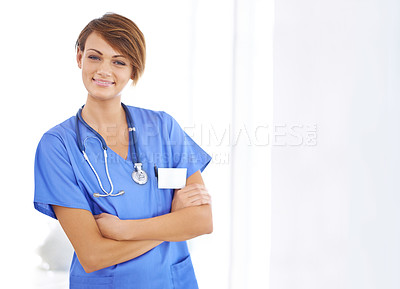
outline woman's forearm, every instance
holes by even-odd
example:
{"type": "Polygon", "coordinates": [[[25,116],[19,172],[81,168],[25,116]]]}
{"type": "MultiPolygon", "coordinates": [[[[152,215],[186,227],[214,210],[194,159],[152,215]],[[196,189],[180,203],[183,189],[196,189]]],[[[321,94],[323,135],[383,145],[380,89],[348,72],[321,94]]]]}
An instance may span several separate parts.
{"type": "Polygon", "coordinates": [[[121,220],[116,216],[104,213],[95,216],[97,224],[103,236],[107,238],[118,240],[145,240],[176,241],[184,241],[200,235],[211,233],[213,230],[213,226],[211,204],[211,199],[203,183],[200,171],[198,171],[187,178],[187,185],[183,188],[175,191],[171,206],[171,213],[147,219],[133,220],[121,220]]]}
{"type": "Polygon", "coordinates": [[[94,245],[92,249],[85,254],[91,254],[88,262],[86,262],[84,270],[88,273],[95,271],[117,264],[130,260],[142,255],[162,243],[162,241],[151,240],[125,241],[119,241],[108,239],[103,237],[95,247],[94,245]]]}
{"type": "MultiPolygon", "coordinates": [[[[191,206],[176,210],[168,214],[147,219],[137,220],[126,220],[122,221],[122,231],[126,240],[145,240],[149,239],[153,240],[174,241],[183,241],[205,234],[210,234],[213,230],[212,212],[210,203],[202,205],[191,206]]],[[[181,194],[185,194],[201,196],[204,189],[204,183],[199,170],[187,178],[186,187],[181,190],[175,191],[175,194],[172,206],[175,207],[175,201],[183,200],[185,198],[181,194]]]]}
{"type": "Polygon", "coordinates": [[[117,264],[133,259],[147,252],[163,242],[161,241],[149,240],[141,241],[119,241],[110,239],[103,237],[91,212],[84,210],[57,206],[53,206],[54,211],[60,223],[74,248],[80,262],[86,272],[89,273],[95,271],[117,264]]]}
{"type": "Polygon", "coordinates": [[[122,235],[124,240],[150,240],[173,241],[183,241],[205,234],[211,233],[213,229],[212,214],[210,205],[203,205],[201,206],[197,206],[185,208],[168,214],[147,219],[135,220],[121,220],[122,235]]]}

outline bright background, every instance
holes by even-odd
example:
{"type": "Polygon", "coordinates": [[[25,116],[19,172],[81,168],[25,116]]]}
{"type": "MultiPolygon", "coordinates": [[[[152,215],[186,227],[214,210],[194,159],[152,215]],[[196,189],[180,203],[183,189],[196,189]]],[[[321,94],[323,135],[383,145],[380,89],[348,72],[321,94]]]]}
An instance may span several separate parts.
{"type": "Polygon", "coordinates": [[[400,187],[399,183],[400,161],[400,2],[396,0],[275,0],[274,58],[274,123],[317,124],[317,142],[316,146],[272,147],[272,198],[271,289],[345,289],[400,288],[400,187]]]}
{"type": "Polygon", "coordinates": [[[144,33],[147,44],[147,61],[144,75],[135,88],[127,88],[122,99],[126,104],[166,111],[175,117],[191,136],[214,158],[203,174],[207,186],[213,197],[214,234],[196,238],[189,243],[200,288],[254,288],[268,285],[270,229],[270,195],[269,164],[268,125],[272,124],[272,57],[273,1],[154,0],[142,1],[9,1],[1,7],[2,67],[0,71],[3,82],[1,111],[2,135],[1,143],[3,172],[2,183],[4,188],[1,214],[3,237],[1,243],[1,265],[2,284],[8,284],[8,288],[44,288],[59,289],[68,287],[68,275],[65,270],[45,270],[49,265],[61,269],[70,261],[71,249],[57,222],[33,210],[33,163],[37,143],[45,131],[73,115],[85,101],[86,95],[75,59],[74,44],[79,33],[89,21],[109,11],[119,13],[132,19],[144,33]],[[47,248],[41,254],[46,263],[36,253],[44,243],[47,248]]]}

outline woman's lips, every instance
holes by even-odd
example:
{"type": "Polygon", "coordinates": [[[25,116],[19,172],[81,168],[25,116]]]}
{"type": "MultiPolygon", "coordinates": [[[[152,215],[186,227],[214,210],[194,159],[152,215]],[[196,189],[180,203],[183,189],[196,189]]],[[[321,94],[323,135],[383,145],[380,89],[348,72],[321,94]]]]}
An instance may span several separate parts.
{"type": "Polygon", "coordinates": [[[112,86],[115,82],[104,80],[98,79],[94,79],[94,78],[92,79],[94,83],[100,86],[104,87],[108,87],[112,86]]]}

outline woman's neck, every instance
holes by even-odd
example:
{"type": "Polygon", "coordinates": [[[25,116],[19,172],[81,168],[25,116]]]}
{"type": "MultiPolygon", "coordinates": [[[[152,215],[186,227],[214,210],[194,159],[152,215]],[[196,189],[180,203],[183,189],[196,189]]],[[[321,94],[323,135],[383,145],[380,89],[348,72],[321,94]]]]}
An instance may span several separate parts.
{"type": "Polygon", "coordinates": [[[129,138],[128,127],[124,110],[121,104],[120,98],[104,101],[98,101],[88,97],[87,101],[82,111],[82,116],[85,121],[103,137],[106,142],[108,147],[123,158],[127,159],[129,148],[129,138]]]}
{"type": "Polygon", "coordinates": [[[124,110],[121,104],[120,98],[104,101],[98,101],[91,99],[93,98],[88,97],[87,101],[82,111],[82,116],[85,121],[96,130],[103,130],[110,126],[115,127],[126,126],[126,119],[124,110]]]}

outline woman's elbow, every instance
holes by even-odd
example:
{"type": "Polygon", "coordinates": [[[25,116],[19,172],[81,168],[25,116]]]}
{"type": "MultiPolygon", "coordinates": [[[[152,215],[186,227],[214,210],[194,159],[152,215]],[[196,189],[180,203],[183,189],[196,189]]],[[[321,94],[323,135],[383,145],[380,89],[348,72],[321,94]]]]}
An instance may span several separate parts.
{"type": "Polygon", "coordinates": [[[98,270],[102,269],[99,265],[98,255],[97,257],[96,254],[86,254],[83,256],[78,256],[79,261],[83,268],[86,273],[91,273],[98,270]]]}
{"type": "Polygon", "coordinates": [[[207,234],[211,234],[213,231],[213,226],[212,222],[210,223],[205,224],[203,231],[202,230],[201,235],[207,234]]]}
{"type": "Polygon", "coordinates": [[[213,231],[213,226],[212,217],[211,220],[207,223],[204,234],[211,234],[213,231]]]}
{"type": "Polygon", "coordinates": [[[83,264],[81,264],[83,268],[86,273],[91,273],[96,271],[98,270],[100,270],[95,267],[90,266],[86,266],[83,264]]]}
{"type": "Polygon", "coordinates": [[[213,223],[211,206],[209,205],[203,205],[202,208],[199,219],[200,223],[199,230],[199,235],[207,234],[211,234],[213,231],[213,223]]]}
{"type": "Polygon", "coordinates": [[[102,251],[101,247],[93,246],[90,249],[86,248],[86,249],[83,253],[79,252],[76,252],[80,263],[86,273],[91,273],[105,268],[109,266],[108,262],[105,262],[105,257],[103,253],[106,251],[102,251]]]}

